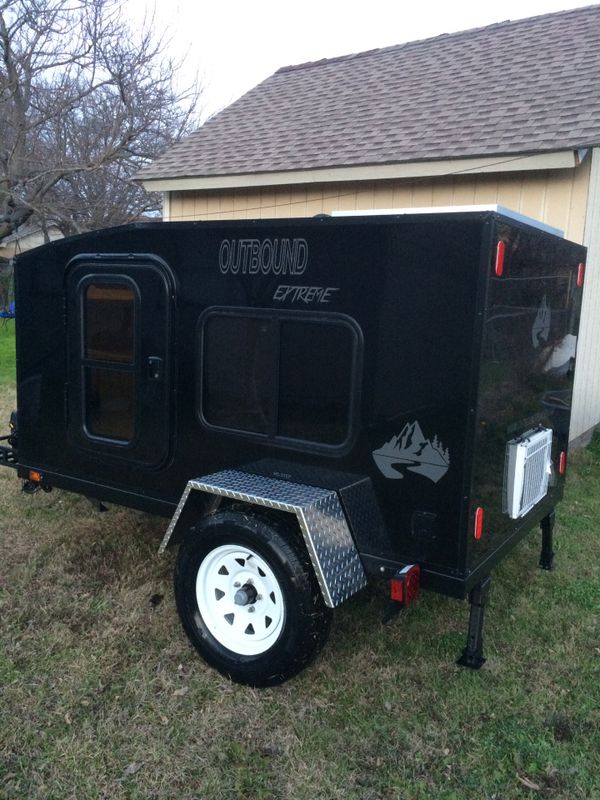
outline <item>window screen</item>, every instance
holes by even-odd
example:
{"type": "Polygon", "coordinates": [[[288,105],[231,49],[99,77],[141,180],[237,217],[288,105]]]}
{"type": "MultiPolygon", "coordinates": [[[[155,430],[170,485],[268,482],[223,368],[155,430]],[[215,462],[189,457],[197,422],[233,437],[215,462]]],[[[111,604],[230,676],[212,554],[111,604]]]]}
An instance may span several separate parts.
{"type": "Polygon", "coordinates": [[[200,402],[201,417],[210,426],[277,439],[293,440],[331,447],[342,446],[349,439],[356,391],[358,336],[354,326],[334,315],[317,319],[303,313],[293,314],[211,311],[202,324],[202,353],[200,402]]]}
{"type": "Polygon", "coordinates": [[[125,282],[106,283],[99,282],[85,284],[82,291],[83,309],[82,351],[83,359],[83,396],[85,427],[88,435],[125,442],[132,441],[135,431],[135,330],[136,300],[133,286],[125,282]]]}
{"type": "Polygon", "coordinates": [[[88,431],[93,435],[106,438],[112,438],[129,441],[133,438],[134,430],[134,402],[135,394],[134,377],[132,373],[89,366],[86,370],[85,384],[86,392],[86,418],[88,431]]]}
{"type": "Polygon", "coordinates": [[[85,357],[90,359],[130,364],[134,362],[134,330],[133,326],[135,299],[133,288],[127,285],[97,284],[89,284],[85,291],[85,357]]]}
{"type": "Polygon", "coordinates": [[[273,425],[273,412],[270,389],[267,377],[272,375],[275,347],[271,323],[268,319],[214,315],[208,318],[204,327],[203,392],[203,410],[205,418],[211,425],[263,434],[267,434],[273,425]]]}
{"type": "Polygon", "coordinates": [[[348,434],[350,397],[353,374],[353,360],[354,342],[353,331],[345,325],[313,322],[283,321],[280,326],[279,392],[277,435],[334,445],[342,443],[348,434]]]}

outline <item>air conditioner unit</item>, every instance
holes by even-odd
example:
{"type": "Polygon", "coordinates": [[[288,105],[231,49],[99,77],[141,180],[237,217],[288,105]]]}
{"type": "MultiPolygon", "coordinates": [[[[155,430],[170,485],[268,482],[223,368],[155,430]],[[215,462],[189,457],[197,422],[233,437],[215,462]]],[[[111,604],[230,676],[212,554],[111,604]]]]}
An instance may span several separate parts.
{"type": "Polygon", "coordinates": [[[551,457],[552,437],[552,429],[538,428],[530,430],[507,443],[504,474],[503,509],[513,520],[524,516],[547,494],[552,465],[551,457]]]}

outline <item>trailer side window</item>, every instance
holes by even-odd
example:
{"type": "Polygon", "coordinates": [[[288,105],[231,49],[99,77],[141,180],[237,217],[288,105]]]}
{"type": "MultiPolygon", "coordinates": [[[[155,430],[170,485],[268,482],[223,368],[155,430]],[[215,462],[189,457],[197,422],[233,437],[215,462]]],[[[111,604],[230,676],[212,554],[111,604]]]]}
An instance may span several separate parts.
{"type": "Polygon", "coordinates": [[[135,425],[135,291],[129,283],[107,283],[101,282],[86,284],[83,294],[83,378],[85,425],[87,433],[92,436],[113,439],[123,443],[133,440],[135,425]]]}
{"type": "Polygon", "coordinates": [[[350,437],[357,381],[358,334],[351,324],[337,315],[316,318],[304,313],[286,313],[222,310],[210,310],[201,327],[201,353],[200,418],[210,427],[256,435],[291,446],[338,448],[346,443],[350,437]]]}

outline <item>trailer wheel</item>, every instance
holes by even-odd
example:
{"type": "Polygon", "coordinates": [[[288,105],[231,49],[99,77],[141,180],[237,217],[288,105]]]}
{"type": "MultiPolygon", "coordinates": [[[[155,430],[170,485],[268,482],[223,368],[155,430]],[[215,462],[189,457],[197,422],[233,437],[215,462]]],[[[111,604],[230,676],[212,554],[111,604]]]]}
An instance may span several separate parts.
{"type": "Polygon", "coordinates": [[[204,659],[234,681],[254,686],[267,686],[279,684],[297,674],[315,658],[327,639],[332,611],[325,606],[305,548],[294,533],[278,520],[238,510],[226,510],[207,517],[197,526],[180,546],[175,573],[175,593],[178,610],[186,633],[204,659]]]}

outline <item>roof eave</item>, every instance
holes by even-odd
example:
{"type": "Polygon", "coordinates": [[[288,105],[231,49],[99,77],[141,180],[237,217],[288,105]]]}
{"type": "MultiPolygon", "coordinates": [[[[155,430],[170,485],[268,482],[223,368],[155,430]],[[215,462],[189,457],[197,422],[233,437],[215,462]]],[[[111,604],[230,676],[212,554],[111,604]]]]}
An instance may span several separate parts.
{"type": "Polygon", "coordinates": [[[517,153],[495,156],[403,162],[399,163],[334,167],[288,171],[194,176],[140,178],[139,180],[148,191],[194,191],[267,187],[271,186],[347,182],[369,180],[388,180],[427,177],[447,177],[455,175],[575,168],[585,156],[585,151],[568,149],[534,153],[517,153]]]}

